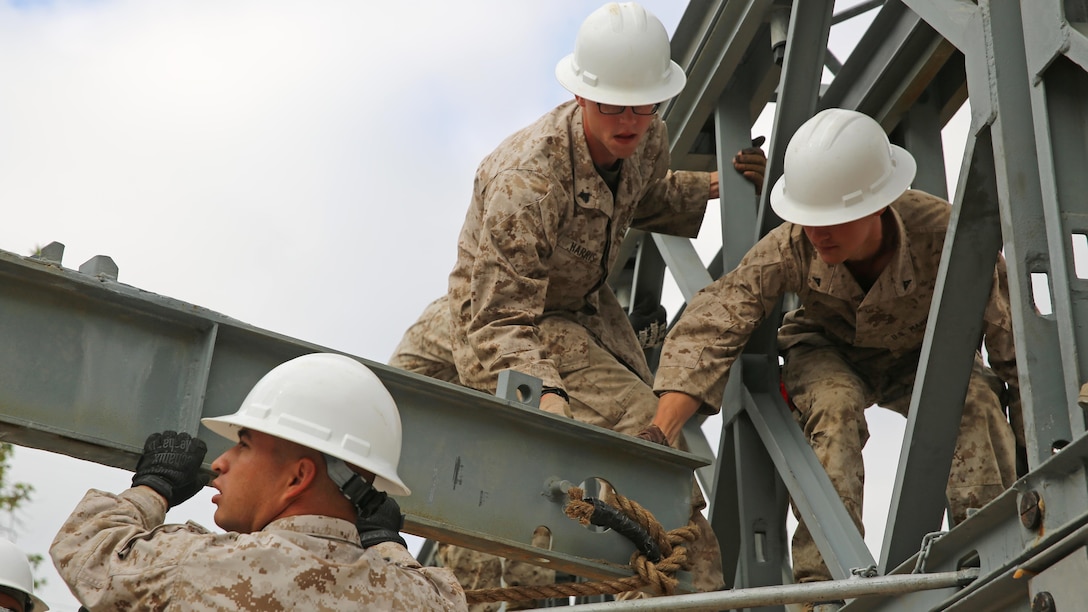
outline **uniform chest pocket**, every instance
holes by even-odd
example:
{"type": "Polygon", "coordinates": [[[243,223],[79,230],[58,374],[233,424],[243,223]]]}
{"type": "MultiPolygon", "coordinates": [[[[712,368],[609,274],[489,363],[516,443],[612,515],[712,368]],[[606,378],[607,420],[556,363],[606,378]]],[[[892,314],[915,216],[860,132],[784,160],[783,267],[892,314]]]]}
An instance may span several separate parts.
{"type": "Polygon", "coordinates": [[[559,223],[555,254],[566,260],[589,266],[599,266],[610,241],[609,233],[611,228],[610,218],[599,210],[586,208],[575,207],[572,214],[559,223]]]}

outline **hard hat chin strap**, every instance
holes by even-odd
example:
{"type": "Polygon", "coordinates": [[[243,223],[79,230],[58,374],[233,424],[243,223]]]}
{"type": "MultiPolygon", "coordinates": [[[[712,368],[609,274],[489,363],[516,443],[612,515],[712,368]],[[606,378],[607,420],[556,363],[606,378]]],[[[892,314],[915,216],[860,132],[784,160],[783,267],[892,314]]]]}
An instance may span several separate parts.
{"type": "Polygon", "coordinates": [[[344,496],[352,503],[360,517],[367,517],[374,513],[386,500],[387,494],[376,489],[361,476],[350,468],[343,460],[325,454],[328,475],[337,485],[344,496]]]}

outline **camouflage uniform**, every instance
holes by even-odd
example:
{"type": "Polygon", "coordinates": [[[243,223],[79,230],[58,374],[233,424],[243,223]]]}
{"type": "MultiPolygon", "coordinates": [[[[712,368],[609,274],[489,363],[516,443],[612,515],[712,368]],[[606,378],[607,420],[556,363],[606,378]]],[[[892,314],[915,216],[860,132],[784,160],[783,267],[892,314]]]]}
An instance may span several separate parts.
{"type": "MultiPolygon", "coordinates": [[[[753,332],[785,292],[798,294],[802,307],[785,315],[777,339],[784,358],[783,381],[800,413],[798,418],[808,439],[860,530],[864,473],[862,450],[868,436],[863,410],[875,403],[906,415],[910,399],[951,210],[949,203],[919,191],[908,191],[888,208],[898,230],[896,250],[889,265],[866,293],[844,265],[826,265],[819,257],[799,225],[786,223],[770,232],[751,249],[736,269],[696,295],[665,342],[655,384],[656,392],[680,391],[701,399],[705,407],[719,407],[730,367],[753,332]]],[[[989,369],[976,354],[947,490],[954,521],[964,520],[968,508],[982,506],[1015,481],[1015,441],[1003,408],[1007,403],[1014,418],[1018,415],[1019,397],[1007,283],[1002,259],[994,270],[993,289],[983,317],[989,369]]],[[[797,581],[831,578],[804,524],[795,533],[793,545],[794,571],[797,581]]]]}
{"type": "Polygon", "coordinates": [[[462,590],[448,570],[422,567],[401,545],[386,542],[367,549],[360,548],[358,531],[351,523],[330,517],[311,515],[278,519],[254,534],[214,534],[193,523],[182,525],[163,525],[167,506],[159,495],[145,488],[134,488],[117,495],[94,490],[89,491],[56,535],[49,552],[59,573],[78,600],[91,610],[328,610],[371,609],[412,611],[425,610],[467,610],[462,590]]]}
{"type": "MultiPolygon", "coordinates": [[[[574,419],[634,436],[649,424],[656,410],[656,399],[649,385],[652,375],[629,320],[606,281],[628,227],[694,237],[699,231],[710,191],[710,173],[670,171],[666,127],[655,118],[634,155],[623,160],[613,191],[594,165],[586,143],[580,106],[571,100],[506,139],[477,169],[472,200],[458,242],[458,258],[450,277],[448,295],[431,304],[405,335],[390,361],[390,365],[494,393],[499,372],[510,368],[542,379],[544,386],[566,390],[574,419]]],[[[704,548],[707,564],[717,567],[717,575],[704,583],[722,587],[720,554],[712,534],[704,548]]]]}

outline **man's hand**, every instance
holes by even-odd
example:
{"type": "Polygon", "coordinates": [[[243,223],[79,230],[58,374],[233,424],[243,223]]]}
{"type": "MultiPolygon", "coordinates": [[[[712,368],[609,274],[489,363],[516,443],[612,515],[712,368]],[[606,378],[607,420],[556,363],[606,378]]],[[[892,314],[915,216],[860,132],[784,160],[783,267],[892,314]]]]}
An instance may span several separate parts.
{"type": "Polygon", "coordinates": [[[636,437],[657,444],[663,445],[667,447],[670,446],[665,435],[657,425],[652,424],[640,432],[636,437]]]}
{"type": "Polygon", "coordinates": [[[702,403],[700,399],[683,392],[663,390],[659,398],[657,410],[652,422],[654,427],[658,428],[666,440],[671,440],[675,443],[679,438],[684,425],[698,410],[702,403]]]}
{"type": "Polygon", "coordinates": [[[360,535],[360,542],[365,549],[383,542],[395,542],[406,548],[406,543],[399,533],[403,527],[404,517],[399,506],[393,498],[386,496],[384,500],[374,513],[366,517],[357,518],[356,525],[360,535]]]}
{"type": "Polygon", "coordinates": [[[540,410],[569,418],[573,418],[570,408],[569,401],[564,398],[560,395],[555,393],[546,393],[541,395],[539,406],[540,410]]]}
{"type": "Polygon", "coordinates": [[[668,330],[667,313],[664,307],[660,305],[656,305],[652,312],[642,312],[638,309],[628,315],[630,321],[640,345],[645,350],[652,349],[662,345],[668,330]]]}
{"type": "Polygon", "coordinates": [[[767,160],[765,152],[760,147],[765,141],[765,137],[760,136],[752,140],[752,147],[743,149],[733,157],[734,169],[755,185],[756,194],[760,196],[763,185],[767,160]]]}
{"type": "Polygon", "coordinates": [[[191,498],[207,483],[207,477],[202,474],[200,469],[208,448],[203,441],[188,434],[171,431],[152,434],[146,439],[142,456],[139,460],[132,481],[132,486],[148,486],[161,495],[166,501],[169,507],[173,507],[191,498]]]}

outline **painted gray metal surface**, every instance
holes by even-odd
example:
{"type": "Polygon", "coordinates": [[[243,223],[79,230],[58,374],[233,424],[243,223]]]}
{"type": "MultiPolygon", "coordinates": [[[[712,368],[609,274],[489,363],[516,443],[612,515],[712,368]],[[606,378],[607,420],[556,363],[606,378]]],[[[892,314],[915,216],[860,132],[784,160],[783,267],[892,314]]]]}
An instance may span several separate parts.
{"type": "Polygon", "coordinates": [[[1050,598],[1056,610],[1074,610],[1084,605],[1084,577],[1088,575],[1088,548],[1082,547],[1030,579],[1029,597],[1033,600],[1050,598]]]}
{"type": "MultiPolygon", "coordinates": [[[[720,143],[704,139],[700,133],[712,117],[719,99],[742,64],[751,60],[753,47],[764,48],[764,57],[770,54],[764,39],[767,31],[765,20],[766,13],[774,3],[770,0],[711,0],[692,2],[682,18],[672,42],[674,59],[684,68],[688,81],[683,91],[664,106],[663,117],[669,130],[673,163],[675,168],[712,170],[718,166],[712,154],[723,144],[723,159],[731,158],[731,153],[748,145],[743,138],[738,141],[720,143]]],[[[757,104],[746,116],[749,126],[764,105],[757,104]]],[[[772,86],[777,79],[772,79],[767,82],[772,86]]]]}
{"type": "MultiPolygon", "coordinates": [[[[106,276],[91,276],[0,250],[0,334],[7,348],[0,352],[0,414],[4,440],[131,470],[148,433],[169,429],[198,433],[209,445],[209,464],[229,443],[199,426],[199,418],[233,413],[255,382],[275,365],[299,355],[325,349],[247,325],[199,307],[123,285],[106,276]]],[[[599,578],[630,575],[624,568],[635,548],[614,532],[590,532],[562,514],[567,499],[555,494],[554,482],[607,480],[618,492],[646,506],[668,530],[686,524],[690,511],[691,472],[704,462],[694,456],[544,413],[532,408],[360,359],[378,375],[397,401],[401,412],[405,443],[399,472],[414,494],[401,500],[408,532],[549,565],[569,573],[599,578]],[[535,526],[546,525],[553,535],[551,552],[528,546],[535,526]]]]}
{"type": "Polygon", "coordinates": [[[788,560],[789,535],[785,527],[785,514],[788,510],[787,488],[778,474],[772,455],[762,443],[757,427],[753,425],[750,413],[746,411],[738,415],[725,432],[733,437],[736,465],[745,467],[742,471],[734,468],[737,496],[735,504],[738,545],[734,550],[738,550],[736,571],[737,585],[743,587],[776,585],[782,583],[782,567],[788,560]]]}
{"type": "MultiPolygon", "coordinates": [[[[925,572],[951,571],[966,564],[980,569],[979,578],[966,588],[950,593],[921,593],[893,598],[869,598],[852,602],[842,612],[877,610],[906,611],[928,609],[942,609],[962,611],[993,610],[1028,610],[1029,580],[1088,543],[1088,438],[1083,437],[1040,465],[1003,494],[971,517],[933,542],[926,557],[925,572]],[[1029,492],[1036,492],[1044,502],[1037,526],[1028,527],[1021,518],[1022,502],[1029,492]]],[[[893,570],[888,574],[910,574],[917,567],[918,554],[893,570]]],[[[1083,591],[1083,578],[1079,588],[1083,591]]]]}
{"type": "Polygon", "coordinates": [[[868,568],[875,565],[873,557],[822,467],[778,392],[777,361],[770,363],[761,358],[745,356],[745,386],[752,394],[745,411],[790,493],[798,510],[805,521],[833,578],[841,579],[850,577],[854,569],[868,568]]]}
{"type": "MultiPolygon", "coordinates": [[[[1088,74],[1088,39],[1063,16],[1063,10],[1073,13],[1067,19],[1085,21],[1085,7],[1048,0],[1023,13],[1024,37],[1039,180],[1042,215],[1045,225],[1047,267],[1028,270],[1047,273],[1054,317],[1029,317],[1030,309],[1025,312],[1025,325],[1045,326],[1046,334],[1027,334],[1028,341],[1041,343],[1036,351],[1047,357],[1044,367],[1032,369],[1033,395],[1029,423],[1035,434],[1029,444],[1029,459],[1044,460],[1055,446],[1085,433],[1085,413],[1074,409],[1080,385],[1088,380],[1088,364],[1079,355],[1079,348],[1088,346],[1088,301],[1088,270],[1078,270],[1072,245],[1084,243],[1088,228],[1088,204],[1082,195],[1088,191],[1088,181],[1083,162],[1088,149],[1084,128],[1088,123],[1088,74]]],[[[1012,223],[1024,221],[1020,206],[1010,206],[1009,215],[1019,213],[1012,223]]],[[[1077,254],[1083,264],[1086,248],[1077,254]]]]}
{"type": "Polygon", "coordinates": [[[1067,442],[1084,430],[1083,419],[1077,427],[1071,427],[1069,408],[1074,407],[1079,385],[1077,346],[1073,341],[1076,337],[1067,326],[1075,309],[1065,296],[1069,285],[1059,281],[1067,277],[1066,266],[1072,266],[1070,234],[1062,235],[1058,202],[1044,202],[1041,189],[1042,181],[1034,124],[1024,119],[1037,110],[1032,107],[1022,15],[1017,5],[990,2],[981,6],[983,45],[1001,41],[986,66],[990,79],[989,99],[993,114],[993,146],[998,193],[1011,277],[1027,278],[1030,273],[1042,272],[1048,275],[1053,308],[1063,310],[1057,324],[1037,314],[1038,308],[1028,285],[1016,290],[1013,306],[1019,309],[1023,333],[1015,329],[1018,355],[1034,355],[1037,360],[1021,377],[1022,385],[1031,387],[1024,402],[1025,424],[1032,432],[1028,437],[1028,462],[1032,468],[1047,459],[1056,440],[1067,442]],[[1021,78],[999,78],[1014,73],[1021,78]]]}
{"type": "MultiPolygon", "coordinates": [[[[820,108],[839,107],[851,108],[872,116],[890,130],[922,95],[934,77],[942,68],[956,50],[954,46],[940,36],[922,19],[898,0],[891,0],[885,4],[867,29],[842,69],[828,85],[820,100],[820,108]]],[[[940,98],[942,102],[954,92],[934,92],[929,95],[940,98]]]]}
{"type": "Polygon", "coordinates": [[[713,280],[700,259],[690,239],[653,233],[653,239],[657,247],[675,280],[685,301],[690,301],[697,292],[709,284],[713,280]]]}
{"type": "Polygon", "coordinates": [[[948,191],[941,129],[943,125],[940,118],[940,102],[936,96],[926,93],[921,99],[908,109],[892,137],[898,140],[903,147],[911,151],[917,163],[916,177],[912,184],[912,188],[924,191],[950,201],[948,191]]]}
{"type": "MultiPolygon", "coordinates": [[[[823,54],[827,47],[834,6],[833,0],[799,0],[794,2],[790,18],[781,77],[779,82],[766,171],[767,185],[773,186],[783,172],[785,149],[796,130],[816,113],[823,69],[823,54]]],[[[769,198],[771,191],[770,187],[762,192],[758,224],[759,235],[765,234],[783,222],[770,207],[769,198]]]]}

